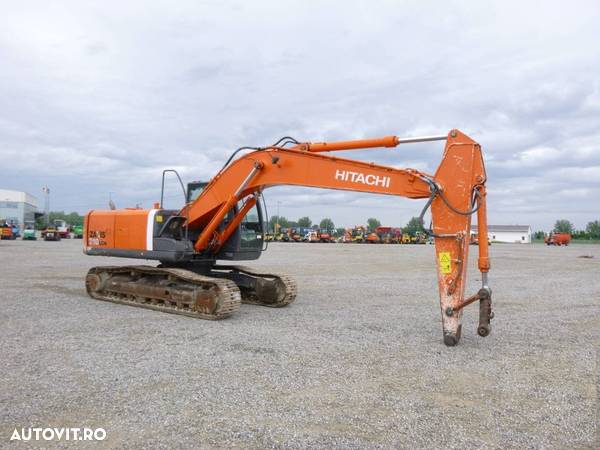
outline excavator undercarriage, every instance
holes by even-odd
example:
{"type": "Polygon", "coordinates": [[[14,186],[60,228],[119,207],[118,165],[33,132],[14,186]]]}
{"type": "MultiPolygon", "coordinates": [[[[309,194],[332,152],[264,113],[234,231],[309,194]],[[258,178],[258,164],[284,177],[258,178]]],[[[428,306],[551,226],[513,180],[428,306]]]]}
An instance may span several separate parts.
{"type": "Polygon", "coordinates": [[[96,299],[204,319],[213,320],[225,319],[239,310],[241,303],[248,303],[272,307],[283,307],[293,302],[296,298],[297,288],[295,281],[290,276],[258,272],[250,268],[239,266],[214,266],[211,270],[195,271],[193,266],[188,269],[177,267],[161,267],[141,266],[113,266],[95,267],[90,269],[86,277],[86,289],[90,296],[96,299]]]}
{"type": "Polygon", "coordinates": [[[266,188],[279,185],[305,186],[380,194],[428,200],[420,216],[423,225],[426,211],[431,211],[431,225],[424,228],[427,235],[434,238],[444,344],[456,346],[461,336],[462,308],[478,300],[480,305],[480,320],[477,333],[485,338],[490,333],[493,314],[488,275],[490,266],[487,243],[486,176],[480,145],[458,130],[451,130],[448,135],[411,138],[386,137],[377,139],[325,143],[302,143],[286,136],[270,147],[238,149],[210,182],[191,182],[186,189],[176,171],[165,169],[160,202],[151,209],[129,208],[119,210],[91,211],[85,216],[84,253],[90,255],[134,258],[159,261],[159,266],[112,266],[91,268],[86,277],[86,288],[90,296],[96,299],[210,320],[223,319],[235,313],[243,302],[272,307],[286,306],[296,300],[297,285],[289,276],[236,265],[217,265],[216,261],[255,260],[266,248],[266,210],[262,194],[266,188]],[[446,140],[442,161],[434,175],[411,169],[400,169],[331,156],[328,152],[395,146],[406,143],[446,140]],[[465,299],[465,292],[471,220],[476,214],[478,225],[478,264],[482,280],[481,290],[465,299]],[[186,205],[180,210],[163,209],[165,173],[174,172],[180,182],[186,205]],[[247,149],[253,152],[234,158],[238,153],[247,149]]]}

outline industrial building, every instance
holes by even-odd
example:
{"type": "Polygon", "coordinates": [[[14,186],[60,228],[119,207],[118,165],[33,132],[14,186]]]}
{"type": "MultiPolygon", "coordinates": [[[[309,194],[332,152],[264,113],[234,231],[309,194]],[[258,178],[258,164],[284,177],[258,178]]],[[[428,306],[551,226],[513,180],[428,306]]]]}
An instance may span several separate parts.
{"type": "MultiPolygon", "coordinates": [[[[488,225],[488,239],[493,242],[516,243],[531,243],[531,227],[528,225],[488,225]]],[[[477,233],[477,224],[472,227],[472,233],[477,233]]]]}
{"type": "Polygon", "coordinates": [[[32,195],[25,192],[0,189],[0,220],[5,220],[10,223],[16,224],[23,228],[24,224],[28,222],[33,222],[39,216],[37,199],[32,195]]]}

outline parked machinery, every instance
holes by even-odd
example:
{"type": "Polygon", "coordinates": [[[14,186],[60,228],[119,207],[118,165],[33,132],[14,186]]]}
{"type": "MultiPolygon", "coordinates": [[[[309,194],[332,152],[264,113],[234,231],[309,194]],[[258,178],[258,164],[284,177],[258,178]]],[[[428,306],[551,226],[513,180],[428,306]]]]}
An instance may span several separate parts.
{"type": "Polygon", "coordinates": [[[317,231],[318,239],[319,237],[319,242],[324,243],[330,243],[335,242],[335,239],[331,231],[327,229],[321,229],[317,231]]]}
{"type": "Polygon", "coordinates": [[[37,240],[37,237],[34,222],[26,222],[24,227],[22,239],[25,240],[37,240]]]}
{"type": "Polygon", "coordinates": [[[71,226],[71,232],[73,236],[73,238],[77,239],[81,239],[83,236],[83,226],[81,225],[75,225],[71,226]]]}
{"type": "Polygon", "coordinates": [[[343,235],[337,239],[337,242],[346,243],[352,243],[352,230],[348,228],[347,227],[344,231],[343,235]]]}
{"type": "Polygon", "coordinates": [[[353,228],[351,233],[352,237],[352,243],[362,243],[366,242],[367,232],[366,228],[362,226],[357,226],[353,228]]]}
{"type": "Polygon", "coordinates": [[[0,239],[5,240],[12,240],[16,239],[17,236],[15,234],[13,230],[13,226],[9,223],[4,220],[3,219],[0,223],[0,239]]]}
{"type": "Polygon", "coordinates": [[[9,223],[12,228],[12,232],[15,239],[21,237],[21,228],[17,220],[11,220],[9,223]]]}
{"type": "Polygon", "coordinates": [[[376,232],[379,237],[381,243],[390,244],[400,244],[402,237],[402,232],[401,228],[388,227],[384,226],[380,226],[376,228],[376,232]]]}
{"type": "Polygon", "coordinates": [[[192,202],[187,194],[185,206],[180,210],[162,209],[162,200],[151,209],[133,209],[90,211],[85,217],[84,252],[89,255],[147,259],[159,261],[160,266],[112,266],[91,268],[86,278],[86,289],[93,298],[207,319],[220,319],[235,313],[239,308],[241,301],[277,307],[292,303],[296,296],[296,285],[290,277],[234,265],[217,265],[215,260],[249,260],[258,258],[262,252],[265,223],[261,203],[263,190],[270,187],[284,184],[374,193],[427,200],[420,217],[422,222],[426,211],[431,210],[432,229],[427,232],[435,238],[435,249],[444,341],[445,345],[455,345],[460,340],[462,308],[479,300],[480,306],[478,334],[485,337],[490,333],[491,291],[488,284],[489,259],[487,245],[479,245],[479,267],[483,287],[475,294],[465,298],[471,216],[477,214],[480,243],[487,237],[485,172],[480,145],[456,129],[447,135],[402,139],[395,136],[355,141],[320,143],[299,142],[291,138],[283,138],[272,146],[252,149],[251,153],[233,159],[244,147],[235,152],[220,171],[192,202]],[[401,169],[330,156],[324,153],[333,151],[396,146],[403,143],[444,140],[446,144],[441,163],[434,175],[411,169],[401,169]]]}
{"type": "Polygon", "coordinates": [[[371,232],[368,232],[366,236],[365,241],[367,243],[373,244],[378,243],[382,243],[382,241],[380,235],[375,231],[371,232]]]}
{"type": "Polygon", "coordinates": [[[303,238],[302,230],[299,228],[295,228],[291,229],[290,237],[292,242],[302,242],[303,238]]]}
{"type": "Polygon", "coordinates": [[[64,220],[60,219],[56,219],[55,221],[54,219],[54,225],[53,227],[60,236],[61,240],[63,238],[67,239],[70,238],[70,227],[68,223],[64,220]]]}
{"type": "Polygon", "coordinates": [[[563,246],[568,246],[571,240],[571,236],[569,233],[565,233],[551,232],[549,235],[544,237],[544,242],[548,245],[563,246]]]}
{"type": "Polygon", "coordinates": [[[316,243],[320,242],[320,238],[318,232],[315,230],[309,230],[304,236],[302,240],[304,242],[312,243],[316,243]]]}
{"type": "Polygon", "coordinates": [[[426,244],[428,238],[426,234],[420,231],[416,232],[414,236],[411,237],[411,243],[413,244],[417,244],[421,245],[422,244],[426,244]]]}
{"type": "Polygon", "coordinates": [[[47,227],[41,232],[41,236],[44,241],[60,241],[62,238],[61,233],[56,226],[52,225],[47,227]]]}

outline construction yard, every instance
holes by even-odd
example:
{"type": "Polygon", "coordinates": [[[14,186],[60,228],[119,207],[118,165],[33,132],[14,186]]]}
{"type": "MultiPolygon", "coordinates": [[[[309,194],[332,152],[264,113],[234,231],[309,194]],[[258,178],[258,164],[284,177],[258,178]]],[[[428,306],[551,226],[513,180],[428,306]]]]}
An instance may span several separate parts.
{"type": "MultiPolygon", "coordinates": [[[[297,279],[299,292],[296,302],[282,310],[244,304],[237,315],[221,321],[206,321],[89,299],[84,288],[85,273],[93,265],[140,263],[130,260],[83,256],[80,241],[42,242],[2,241],[0,251],[12,258],[1,268],[0,433],[4,447],[15,428],[40,426],[103,427],[107,438],[94,446],[121,448],[241,447],[332,448],[473,448],[599,448],[600,245],[549,247],[542,245],[493,245],[491,279],[495,316],[489,338],[476,336],[478,306],[466,307],[461,344],[451,348],[443,345],[433,246],[273,244],[254,266],[289,273],[297,279]]],[[[479,274],[471,254],[467,295],[479,289],[479,274]]]]}

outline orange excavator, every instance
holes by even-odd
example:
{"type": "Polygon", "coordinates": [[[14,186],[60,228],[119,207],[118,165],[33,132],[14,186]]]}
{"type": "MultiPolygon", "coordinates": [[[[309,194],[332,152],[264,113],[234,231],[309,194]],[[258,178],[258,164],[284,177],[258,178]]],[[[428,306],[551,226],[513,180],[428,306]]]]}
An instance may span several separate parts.
{"type": "Polygon", "coordinates": [[[388,136],[383,138],[336,142],[308,143],[285,137],[269,147],[243,147],[234,152],[223,167],[209,183],[193,182],[186,189],[178,174],[173,170],[163,170],[161,201],[151,209],[91,210],[85,217],[84,253],[90,255],[133,258],[159,261],[158,265],[101,266],[91,268],[86,277],[86,288],[90,296],[97,299],[207,319],[221,319],[236,313],[242,302],[278,307],[292,303],[296,296],[296,284],[290,277],[236,265],[216,264],[217,260],[256,260],[265,249],[263,239],[268,222],[262,193],[270,186],[293,185],[363,192],[427,200],[420,217],[422,223],[427,210],[431,209],[431,223],[426,233],[434,239],[444,344],[455,346],[461,337],[462,309],[479,300],[479,336],[490,334],[491,306],[491,290],[488,285],[489,264],[487,237],[485,170],[480,145],[458,130],[451,130],[448,135],[407,138],[388,136]],[[332,156],[333,151],[387,147],[395,147],[399,144],[442,140],[446,142],[442,160],[436,172],[432,175],[413,169],[400,169],[332,156]],[[478,265],[482,275],[482,288],[473,295],[465,298],[471,220],[477,214],[479,245],[478,265]],[[185,195],[185,206],[179,210],[162,209],[166,173],[174,172],[185,195]]]}

